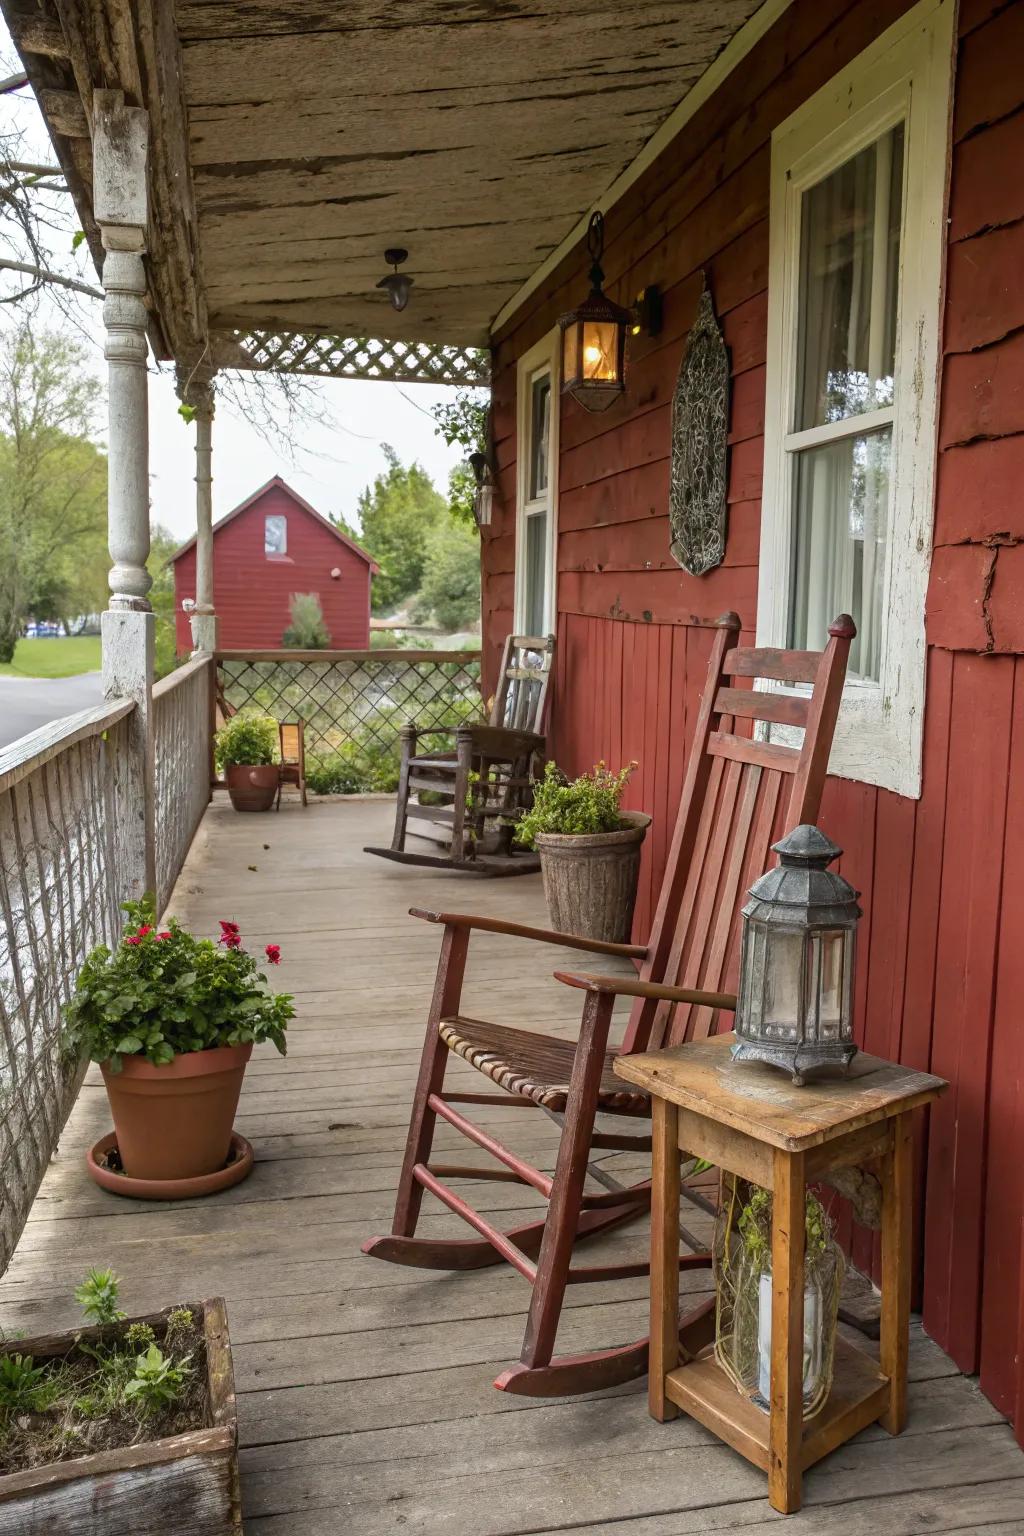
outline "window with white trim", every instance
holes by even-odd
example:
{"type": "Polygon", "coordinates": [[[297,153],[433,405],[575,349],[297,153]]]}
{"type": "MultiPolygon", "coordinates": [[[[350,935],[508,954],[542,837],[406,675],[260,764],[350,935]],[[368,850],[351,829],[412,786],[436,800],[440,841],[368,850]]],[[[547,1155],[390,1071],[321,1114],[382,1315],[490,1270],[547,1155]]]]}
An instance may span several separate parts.
{"type": "Polygon", "coordinates": [[[953,9],[951,0],[924,0],[773,134],[765,482],[762,508],[758,643],[820,650],[834,616],[850,611],[858,628],[831,761],[831,771],[908,794],[919,795],[925,664],[924,606],[931,544],[935,422],[953,9]]]}
{"type": "Polygon", "coordinates": [[[264,551],[266,556],[283,555],[287,553],[287,518],[283,515],[266,515],[265,522],[264,551]]]}
{"type": "Polygon", "coordinates": [[[542,636],[554,631],[557,526],[558,424],[557,331],[519,360],[517,371],[517,414],[518,436],[515,595],[515,626],[517,633],[542,636]]]}

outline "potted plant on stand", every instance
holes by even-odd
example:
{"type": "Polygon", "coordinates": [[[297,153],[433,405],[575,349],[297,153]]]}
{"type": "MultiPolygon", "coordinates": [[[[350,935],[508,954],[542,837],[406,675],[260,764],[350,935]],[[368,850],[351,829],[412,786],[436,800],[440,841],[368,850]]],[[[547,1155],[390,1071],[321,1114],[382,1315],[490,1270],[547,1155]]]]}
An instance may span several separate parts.
{"type": "MultiPolygon", "coordinates": [[[[272,993],[256,959],[244,950],[237,924],[223,920],[219,942],[194,937],[173,920],[158,930],[152,900],[124,904],[129,924],[117,948],[97,947],[85,961],[65,1013],[67,1052],[100,1064],[114,1121],[114,1132],[97,1143],[88,1154],[89,1172],[103,1187],[139,1198],[171,1199],[206,1194],[240,1181],[252,1168],[252,1148],[232,1130],[244,1072],[254,1044],[269,1040],[284,1054],[286,1026],[295,1013],[290,995],[272,993]]],[[[264,951],[267,964],[279,964],[280,946],[269,944],[264,951]]]]}
{"type": "Polygon", "coordinates": [[[642,844],[652,818],[647,814],[620,810],[620,799],[636,762],[614,774],[601,762],[589,773],[570,781],[550,762],[543,777],[535,787],[533,804],[517,824],[516,840],[539,852],[545,895],[553,927],[562,932],[614,942],[628,942],[632,925],[642,844]]]}
{"type": "Polygon", "coordinates": [[[239,713],[229,718],[215,736],[215,760],[218,771],[224,773],[232,806],[239,811],[268,811],[273,804],[278,788],[280,770],[275,758],[278,741],[278,724],[269,716],[239,713]]]}

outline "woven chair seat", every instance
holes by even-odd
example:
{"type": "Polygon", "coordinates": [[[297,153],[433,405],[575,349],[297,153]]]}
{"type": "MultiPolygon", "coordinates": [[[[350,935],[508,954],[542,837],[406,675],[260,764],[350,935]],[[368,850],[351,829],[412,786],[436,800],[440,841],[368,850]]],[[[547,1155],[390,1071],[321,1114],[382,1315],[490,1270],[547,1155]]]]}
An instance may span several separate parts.
{"type": "MultiPolygon", "coordinates": [[[[531,1100],[555,1113],[565,1110],[575,1051],[575,1041],[458,1016],[440,1023],[440,1035],[447,1047],[508,1092],[531,1100]]],[[[613,1072],[614,1050],[606,1054],[597,1107],[605,1112],[649,1116],[649,1097],[641,1090],[628,1088],[613,1072]]]]}

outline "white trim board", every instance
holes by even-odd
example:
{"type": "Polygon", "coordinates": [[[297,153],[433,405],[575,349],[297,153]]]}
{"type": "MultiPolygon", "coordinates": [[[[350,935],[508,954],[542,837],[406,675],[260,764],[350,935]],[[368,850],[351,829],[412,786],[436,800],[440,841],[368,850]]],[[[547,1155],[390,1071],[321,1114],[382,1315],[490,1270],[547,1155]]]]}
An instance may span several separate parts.
{"type": "Polygon", "coordinates": [[[592,214],[596,211],[607,213],[640,178],[737,67],[752,51],[794,1],[790,0],[766,0],[739,30],[711,63],[682,100],[641,149],[635,158],[584,213],[570,232],[503,306],[491,323],[490,332],[492,338],[540,286],[585,235],[592,214]]]}

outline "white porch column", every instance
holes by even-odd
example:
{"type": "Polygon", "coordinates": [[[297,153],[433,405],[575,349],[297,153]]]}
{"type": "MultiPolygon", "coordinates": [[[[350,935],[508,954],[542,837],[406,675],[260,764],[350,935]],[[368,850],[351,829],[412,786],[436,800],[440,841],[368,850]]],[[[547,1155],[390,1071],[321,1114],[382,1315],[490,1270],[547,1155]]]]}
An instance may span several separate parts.
{"type": "Polygon", "coordinates": [[[200,365],[187,371],[180,366],[178,390],[182,402],[193,409],[196,428],[195,452],[196,462],[196,581],[195,606],[190,621],[193,640],[193,655],[216,651],[218,624],[214,606],[212,510],[212,422],[215,410],[214,373],[200,365]]]}
{"type": "Polygon", "coordinates": [[[152,696],[155,622],[147,595],[152,581],[145,566],[150,547],[148,461],[146,280],[142,257],[146,244],[147,206],[146,169],[149,123],[145,109],[126,107],[121,91],[95,91],[93,98],[94,209],[105,253],[103,270],[105,354],[108,364],[108,540],[111,559],[109,607],[101,619],[103,688],[106,698],[132,698],[137,706],[130,718],[129,758],[119,780],[123,811],[117,831],[126,892],[134,897],[155,889],[155,781],[152,730],[152,696]]]}

